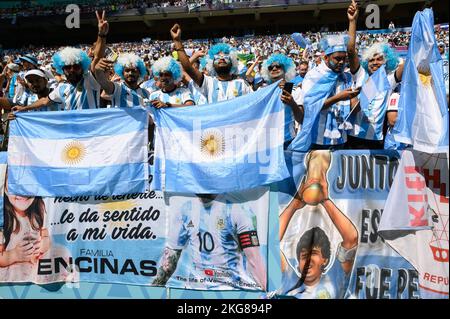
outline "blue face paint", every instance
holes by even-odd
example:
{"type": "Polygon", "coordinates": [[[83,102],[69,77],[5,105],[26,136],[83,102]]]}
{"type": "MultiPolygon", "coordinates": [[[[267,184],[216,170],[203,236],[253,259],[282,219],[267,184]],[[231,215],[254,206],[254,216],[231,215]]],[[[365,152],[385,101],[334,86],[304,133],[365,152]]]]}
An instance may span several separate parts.
{"type": "Polygon", "coordinates": [[[328,58],[329,65],[331,69],[335,69],[337,65],[337,64],[334,63],[331,58],[329,60],[328,58]]]}

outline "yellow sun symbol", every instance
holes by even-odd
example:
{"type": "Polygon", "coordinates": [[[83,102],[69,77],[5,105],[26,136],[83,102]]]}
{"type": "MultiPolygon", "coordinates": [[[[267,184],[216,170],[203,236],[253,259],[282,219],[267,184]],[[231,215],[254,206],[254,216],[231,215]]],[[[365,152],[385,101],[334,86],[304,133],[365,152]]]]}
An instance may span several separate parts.
{"type": "Polygon", "coordinates": [[[432,78],[431,71],[429,65],[423,62],[421,62],[417,68],[419,75],[419,79],[424,86],[430,86],[431,84],[432,78]]]}
{"type": "Polygon", "coordinates": [[[208,157],[217,157],[223,154],[225,149],[224,140],[220,131],[216,130],[207,130],[202,134],[201,139],[201,150],[202,154],[208,157]]]}
{"type": "Polygon", "coordinates": [[[419,78],[423,85],[425,86],[429,86],[431,85],[431,81],[432,77],[431,75],[423,74],[424,73],[419,73],[419,78]]]}
{"type": "Polygon", "coordinates": [[[62,160],[66,163],[70,165],[74,165],[82,161],[86,154],[86,149],[82,143],[75,141],[73,141],[66,145],[63,150],[62,155],[62,160]]]}

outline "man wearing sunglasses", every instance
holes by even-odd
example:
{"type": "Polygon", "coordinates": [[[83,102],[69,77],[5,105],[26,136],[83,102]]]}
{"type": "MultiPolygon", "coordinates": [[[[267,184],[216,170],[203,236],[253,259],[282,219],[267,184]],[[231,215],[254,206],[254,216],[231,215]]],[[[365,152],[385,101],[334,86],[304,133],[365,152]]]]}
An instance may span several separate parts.
{"type": "Polygon", "coordinates": [[[206,67],[208,76],[193,67],[184,49],[181,39],[181,29],[179,25],[175,24],[170,31],[173,41],[175,50],[177,51],[179,60],[187,74],[190,76],[201,92],[206,98],[208,104],[232,99],[244,95],[253,91],[245,80],[235,78],[238,72],[237,52],[232,49],[228,44],[222,43],[216,45],[210,48],[206,57],[207,61],[206,67]]]}
{"type": "Polygon", "coordinates": [[[302,93],[301,89],[297,87],[293,89],[293,83],[289,83],[291,84],[290,88],[285,84],[290,82],[295,78],[296,72],[296,67],[294,61],[284,54],[272,54],[262,65],[261,74],[266,83],[269,84],[280,81],[280,86],[283,90],[280,99],[287,106],[285,109],[285,117],[284,134],[285,148],[293,140],[296,135],[295,126],[296,122],[298,126],[302,124],[304,114],[302,93]]]}

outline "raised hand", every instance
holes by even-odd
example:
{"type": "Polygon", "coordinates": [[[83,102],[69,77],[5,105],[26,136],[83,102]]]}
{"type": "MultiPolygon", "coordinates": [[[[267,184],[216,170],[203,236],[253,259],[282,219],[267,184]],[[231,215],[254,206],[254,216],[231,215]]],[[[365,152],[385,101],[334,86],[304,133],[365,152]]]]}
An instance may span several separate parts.
{"type": "Polygon", "coordinates": [[[98,23],[98,32],[100,36],[106,36],[108,33],[109,29],[109,25],[106,19],[105,18],[105,11],[102,11],[102,12],[101,16],[100,13],[97,11],[95,11],[98,23]]]}
{"type": "Polygon", "coordinates": [[[105,72],[112,69],[114,63],[104,58],[103,58],[96,64],[95,69],[100,70],[105,72]]]}
{"type": "Polygon", "coordinates": [[[173,41],[181,41],[181,27],[177,24],[175,24],[171,29],[170,31],[173,41]]]}
{"type": "Polygon", "coordinates": [[[349,21],[356,21],[358,17],[359,10],[358,9],[358,5],[355,0],[352,0],[352,2],[349,6],[347,12],[347,14],[349,21]]]}

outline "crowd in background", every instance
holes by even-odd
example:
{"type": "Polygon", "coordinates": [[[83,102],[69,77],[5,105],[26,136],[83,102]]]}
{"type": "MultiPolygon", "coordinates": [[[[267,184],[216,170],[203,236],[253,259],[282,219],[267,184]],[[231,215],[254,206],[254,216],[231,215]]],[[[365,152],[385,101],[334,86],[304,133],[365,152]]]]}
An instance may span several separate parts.
{"type": "MultiPolygon", "coordinates": [[[[113,13],[133,9],[161,8],[176,7],[187,7],[208,6],[209,9],[222,8],[223,2],[215,3],[211,0],[175,0],[170,1],[164,0],[101,0],[94,3],[90,1],[85,3],[77,3],[80,9],[80,13],[92,13],[98,10],[104,10],[113,13]]],[[[66,14],[65,9],[70,2],[53,3],[52,5],[41,5],[33,3],[29,3],[23,2],[19,7],[0,8],[0,18],[11,18],[15,16],[29,17],[34,16],[38,16],[61,15],[66,14]]],[[[234,2],[234,0],[229,0],[227,4],[234,2]]]]}
{"type": "MultiPolygon", "coordinates": [[[[88,108],[134,106],[149,102],[156,107],[182,106],[215,103],[255,91],[280,79],[294,84],[294,90],[281,96],[282,101],[291,107],[292,114],[285,115],[293,126],[286,129],[286,142],[292,141],[297,131],[301,129],[304,113],[308,106],[304,104],[303,80],[312,72],[329,72],[331,55],[345,53],[338,62],[342,66],[340,72],[354,78],[353,82],[336,84],[336,94],[324,110],[324,121],[331,121],[322,137],[333,142],[320,141],[321,146],[332,146],[344,144],[346,139],[342,127],[353,126],[346,122],[355,108],[353,100],[357,98],[359,91],[351,91],[350,86],[355,88],[356,82],[360,82],[357,89],[361,89],[362,79],[375,71],[368,71],[366,51],[371,51],[374,56],[381,55],[387,64],[388,55],[406,55],[411,33],[407,30],[397,30],[391,23],[391,30],[387,33],[354,32],[357,60],[347,55],[347,45],[332,44],[342,38],[343,33],[329,32],[307,32],[301,35],[302,43],[293,35],[282,34],[269,36],[224,37],[220,39],[180,39],[181,29],[170,29],[172,41],[144,39],[140,42],[106,43],[107,27],[105,32],[99,31],[97,42],[93,44],[81,44],[76,48],[46,47],[31,47],[3,50],[0,55],[0,95],[4,97],[1,112],[37,109],[46,110],[50,103],[57,109],[68,110],[88,108]],[[24,93],[30,89],[26,73],[34,69],[40,69],[43,73],[27,74],[45,77],[48,89],[44,95],[27,95],[27,105],[20,104],[24,93]],[[84,55],[93,61],[90,68],[85,67],[72,79],[72,69],[66,72],[67,63],[81,66],[84,55]],[[352,74],[360,69],[358,60],[366,64],[366,74],[352,74]],[[86,98],[89,94],[80,93],[80,83],[82,88],[93,90],[90,100],[86,98]],[[386,52],[373,51],[379,43],[386,52]],[[118,62],[109,60],[112,54],[119,56],[118,62]],[[276,70],[282,68],[281,76],[274,76],[276,70]],[[220,73],[220,64],[224,64],[225,73],[220,73]],[[347,116],[340,111],[348,107],[347,116]],[[126,95],[136,97],[126,100],[126,95]],[[330,47],[339,49],[330,52],[330,47]],[[136,72],[128,77],[128,72],[136,72]],[[328,46],[324,47],[324,39],[328,46]]],[[[444,74],[448,97],[448,28],[442,29],[437,25],[435,33],[440,53],[444,61],[444,74]]],[[[396,69],[389,70],[395,77],[391,93],[398,99],[404,62],[402,58],[395,58],[396,69]]],[[[108,24],[97,15],[99,26],[108,24]]],[[[386,135],[379,134],[377,143],[382,142],[386,135]]],[[[383,108],[381,121],[388,111],[383,108]]]]}

